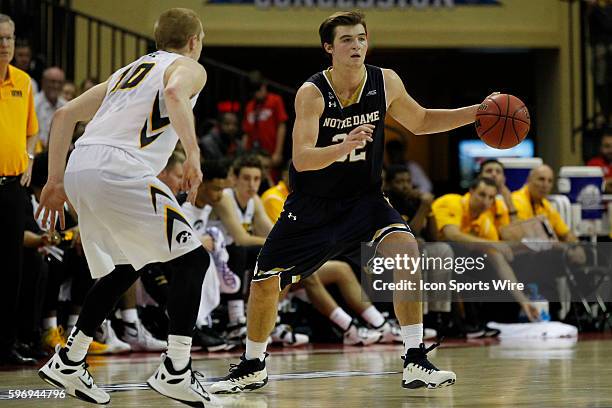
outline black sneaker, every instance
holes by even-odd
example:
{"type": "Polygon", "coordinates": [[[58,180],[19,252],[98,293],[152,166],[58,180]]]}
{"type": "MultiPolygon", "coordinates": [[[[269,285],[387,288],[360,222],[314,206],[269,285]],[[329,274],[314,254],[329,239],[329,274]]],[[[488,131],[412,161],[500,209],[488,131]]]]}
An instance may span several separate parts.
{"type": "Polygon", "coordinates": [[[265,358],[269,355],[266,353],[263,361],[259,359],[247,360],[244,353],[240,358],[240,364],[230,364],[229,374],[226,377],[210,386],[210,392],[214,394],[230,394],[239,393],[243,391],[250,391],[258,389],[266,385],[268,381],[267,371],[265,364],[265,358]]]}
{"type": "Polygon", "coordinates": [[[427,358],[427,353],[441,344],[437,343],[426,349],[422,342],[418,348],[412,348],[408,349],[406,355],[401,358],[404,360],[404,366],[402,383],[402,387],[412,389],[420,388],[424,387],[432,389],[453,385],[456,380],[456,374],[450,371],[441,371],[430,362],[427,358]]]}
{"type": "Polygon", "coordinates": [[[200,347],[204,350],[209,352],[226,351],[232,349],[237,345],[227,343],[225,339],[218,334],[215,330],[211,328],[206,326],[201,327],[196,329],[194,333],[193,340],[193,346],[200,347]]]}

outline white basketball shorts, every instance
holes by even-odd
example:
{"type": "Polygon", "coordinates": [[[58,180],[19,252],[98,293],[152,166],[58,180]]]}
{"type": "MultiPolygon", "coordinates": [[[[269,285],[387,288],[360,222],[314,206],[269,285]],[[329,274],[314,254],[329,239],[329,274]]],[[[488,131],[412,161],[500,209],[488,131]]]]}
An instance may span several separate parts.
{"type": "Polygon", "coordinates": [[[153,174],[151,169],[123,150],[103,145],[77,147],[70,156],[64,179],[65,192],[77,213],[82,242],[92,277],[99,278],[111,272],[116,265],[130,264],[137,270],[150,263],[170,261],[201,246],[188,222],[181,212],[180,207],[170,189],[153,174]]]}

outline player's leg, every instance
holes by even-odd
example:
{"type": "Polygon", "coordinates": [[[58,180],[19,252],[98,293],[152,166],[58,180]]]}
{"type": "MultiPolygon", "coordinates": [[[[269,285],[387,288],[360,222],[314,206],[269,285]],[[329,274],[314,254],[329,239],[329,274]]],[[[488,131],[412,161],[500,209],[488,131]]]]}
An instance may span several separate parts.
{"type": "Polygon", "coordinates": [[[39,376],[52,385],[65,389],[68,394],[89,402],[105,404],[109,402],[110,396],[95,385],[93,379],[87,369],[85,357],[96,330],[115,306],[120,297],[138,278],[138,273],[129,265],[118,265],[111,273],[99,279],[91,289],[86,298],[77,322],[69,337],[65,348],[57,348],[54,356],[39,371],[39,376]]]}
{"type": "MultiPolygon", "coordinates": [[[[426,349],[423,343],[423,317],[422,304],[420,300],[420,291],[410,291],[410,296],[400,290],[393,293],[394,309],[400,324],[404,347],[404,367],[402,384],[403,388],[437,388],[454,384],[457,376],[452,372],[439,370],[428,360],[427,353],[440,344],[426,349]]],[[[377,247],[377,256],[395,259],[398,254],[402,258],[415,259],[420,256],[417,243],[413,236],[408,232],[396,231],[384,236],[377,247]]],[[[421,272],[419,266],[415,269],[408,268],[394,269],[393,278],[395,282],[411,281],[416,283],[416,288],[421,278],[421,272]]]]}
{"type": "Polygon", "coordinates": [[[250,288],[250,294],[247,306],[247,330],[246,351],[240,358],[240,363],[234,367],[230,369],[230,373],[222,380],[212,385],[210,389],[212,393],[223,394],[236,393],[260,388],[267,384],[268,378],[265,362],[268,338],[276,323],[278,302],[280,293],[280,276],[276,275],[265,279],[252,281],[250,288]]]}
{"type": "Polygon", "coordinates": [[[191,355],[192,338],[200,304],[203,281],[210,264],[210,257],[204,248],[201,246],[185,254],[166,263],[167,268],[171,269],[167,309],[169,317],[168,351],[163,355],[161,364],[151,377],[147,380],[147,384],[156,391],[163,395],[193,406],[202,406],[210,402],[214,402],[214,397],[208,394],[195,376],[191,366],[191,355]]]}

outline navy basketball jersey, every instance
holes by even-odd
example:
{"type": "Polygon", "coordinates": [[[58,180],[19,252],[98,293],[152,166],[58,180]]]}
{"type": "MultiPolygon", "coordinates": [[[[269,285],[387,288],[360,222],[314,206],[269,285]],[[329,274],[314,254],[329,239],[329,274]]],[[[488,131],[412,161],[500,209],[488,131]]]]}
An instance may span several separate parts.
{"type": "Polygon", "coordinates": [[[343,108],[332,86],[324,72],[319,72],[306,80],[316,86],[324,98],[325,108],[319,120],[319,130],[316,147],[325,147],[342,142],[351,130],[362,124],[371,124],[375,126],[372,136],[373,140],[363,148],[355,150],[323,169],[318,170],[297,172],[292,164],[290,171],[290,183],[294,191],[324,198],[350,198],[381,189],[381,177],[384,149],[384,122],[386,110],[386,97],[382,68],[366,65],[366,79],[356,103],[343,108]]]}

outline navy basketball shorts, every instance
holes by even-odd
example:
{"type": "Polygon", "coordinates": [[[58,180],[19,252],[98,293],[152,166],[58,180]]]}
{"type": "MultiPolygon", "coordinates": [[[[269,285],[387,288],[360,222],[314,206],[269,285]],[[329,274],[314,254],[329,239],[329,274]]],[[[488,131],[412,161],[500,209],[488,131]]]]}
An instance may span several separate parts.
{"type": "Polygon", "coordinates": [[[328,199],[311,196],[302,193],[292,192],[286,200],[283,211],[273,228],[259,254],[252,281],[264,280],[274,276],[280,276],[280,289],[309,276],[330,259],[342,259],[357,267],[361,264],[361,243],[378,243],[388,234],[399,231],[411,233],[409,227],[400,215],[389,203],[382,193],[378,192],[349,199],[328,199]]]}

